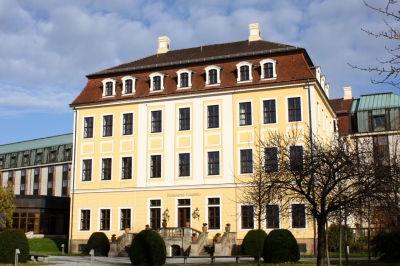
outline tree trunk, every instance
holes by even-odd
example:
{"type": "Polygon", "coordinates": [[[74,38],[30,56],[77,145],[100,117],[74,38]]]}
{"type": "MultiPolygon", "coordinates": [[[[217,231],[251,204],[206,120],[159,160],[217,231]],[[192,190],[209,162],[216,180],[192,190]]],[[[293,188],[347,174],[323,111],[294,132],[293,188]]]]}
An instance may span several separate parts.
{"type": "Polygon", "coordinates": [[[317,266],[323,266],[324,262],[324,257],[326,242],[326,233],[325,226],[327,219],[325,218],[317,218],[318,236],[318,241],[317,239],[318,244],[317,249],[317,266]]]}

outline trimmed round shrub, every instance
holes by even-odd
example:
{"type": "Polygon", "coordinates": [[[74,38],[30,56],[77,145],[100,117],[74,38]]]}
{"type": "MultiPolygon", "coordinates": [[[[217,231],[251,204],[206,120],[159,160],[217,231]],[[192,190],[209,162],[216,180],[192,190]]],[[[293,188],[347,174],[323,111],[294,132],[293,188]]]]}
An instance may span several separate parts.
{"type": "Polygon", "coordinates": [[[8,229],[0,233],[0,263],[9,263],[14,264],[15,258],[15,249],[19,249],[20,253],[18,259],[19,263],[20,262],[26,263],[28,261],[30,248],[28,241],[25,234],[22,230],[18,229],[8,229]]]}
{"type": "Polygon", "coordinates": [[[166,260],[166,248],[165,243],[161,236],[156,232],[152,230],[143,230],[138,234],[136,235],[132,241],[131,246],[129,251],[129,255],[132,265],[164,265],[166,260]]]}
{"type": "Polygon", "coordinates": [[[258,257],[258,250],[260,250],[260,255],[262,254],[264,242],[267,236],[266,232],[263,230],[259,229],[256,229],[248,231],[243,240],[242,245],[243,254],[258,257]],[[257,248],[260,243],[260,249],[257,248]]]}
{"type": "Polygon", "coordinates": [[[110,245],[109,240],[105,233],[101,232],[94,232],[90,237],[87,243],[86,252],[89,253],[93,248],[94,250],[94,255],[97,256],[107,256],[110,249],[110,245]]]}
{"type": "Polygon", "coordinates": [[[294,236],[289,230],[285,229],[276,229],[271,231],[268,235],[265,240],[264,247],[262,255],[265,263],[274,263],[297,262],[300,258],[300,253],[298,244],[294,236]]]}

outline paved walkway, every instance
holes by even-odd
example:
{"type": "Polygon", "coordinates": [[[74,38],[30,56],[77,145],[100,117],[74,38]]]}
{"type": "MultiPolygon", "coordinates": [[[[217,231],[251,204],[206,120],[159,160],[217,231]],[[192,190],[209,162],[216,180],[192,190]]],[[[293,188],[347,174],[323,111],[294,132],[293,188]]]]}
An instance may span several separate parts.
{"type": "MultiPolygon", "coordinates": [[[[49,263],[69,265],[78,265],[82,266],[87,265],[91,265],[91,257],[87,256],[48,256],[49,263]]],[[[115,264],[124,265],[131,265],[129,257],[94,257],[94,261],[92,265],[117,265],[115,264]]],[[[200,258],[192,259],[188,258],[188,264],[211,264],[211,258],[200,258]]],[[[166,264],[183,264],[183,258],[167,258],[166,264]]],[[[230,263],[235,264],[235,258],[216,258],[216,263],[230,263]]],[[[254,263],[254,258],[241,258],[241,263],[254,263]]],[[[349,258],[349,260],[368,260],[368,257],[359,257],[357,258],[349,258]]],[[[299,261],[316,261],[316,258],[303,258],[299,261]]],[[[331,261],[338,260],[338,258],[331,258],[331,261]]],[[[370,259],[374,260],[377,258],[372,258],[370,259]]]]}

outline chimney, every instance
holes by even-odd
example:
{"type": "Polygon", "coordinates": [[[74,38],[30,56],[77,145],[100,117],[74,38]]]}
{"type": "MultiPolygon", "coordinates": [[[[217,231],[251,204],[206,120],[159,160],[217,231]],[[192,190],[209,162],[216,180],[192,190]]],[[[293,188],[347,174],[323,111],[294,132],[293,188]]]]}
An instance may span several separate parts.
{"type": "Polygon", "coordinates": [[[261,30],[259,23],[253,23],[249,25],[250,34],[248,40],[249,42],[261,40],[260,32],[261,30]]]}
{"type": "Polygon", "coordinates": [[[317,79],[318,82],[320,82],[321,76],[321,68],[320,66],[316,66],[312,68],[313,71],[316,79],[317,79]]]}
{"type": "Polygon", "coordinates": [[[168,52],[170,48],[170,39],[166,36],[162,36],[158,38],[158,48],[157,53],[160,54],[168,52]]]}
{"type": "Polygon", "coordinates": [[[353,99],[352,93],[352,89],[351,86],[345,86],[347,87],[343,87],[344,92],[344,96],[343,98],[344,100],[353,99]]]}
{"type": "Polygon", "coordinates": [[[325,83],[325,93],[328,98],[329,98],[329,91],[330,87],[329,83],[325,83]]]}
{"type": "Polygon", "coordinates": [[[325,85],[326,79],[325,75],[321,75],[320,78],[320,84],[323,90],[324,88],[325,90],[325,85]]]}

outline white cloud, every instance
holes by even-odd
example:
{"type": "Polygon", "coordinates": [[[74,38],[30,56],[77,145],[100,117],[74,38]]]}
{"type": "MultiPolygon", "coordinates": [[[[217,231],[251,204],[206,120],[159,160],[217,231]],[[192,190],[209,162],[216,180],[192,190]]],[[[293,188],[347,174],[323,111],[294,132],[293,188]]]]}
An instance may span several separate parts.
{"type": "Polygon", "coordinates": [[[171,38],[171,48],[175,49],[248,39],[248,23],[259,22],[262,28],[262,37],[266,40],[285,43],[306,48],[315,64],[320,65],[331,86],[333,96],[338,97],[342,96],[342,86],[352,85],[359,94],[388,87],[371,85],[368,80],[372,74],[350,69],[347,62],[363,66],[374,65],[376,57],[386,57],[384,49],[387,41],[373,38],[360,30],[363,28],[378,32],[385,29],[381,15],[367,8],[358,0],[275,1],[271,0],[231,1],[226,0],[218,1],[131,1],[127,0],[107,1],[74,0],[68,1],[33,0],[29,1],[0,0],[0,69],[0,105],[14,111],[8,114],[39,112],[68,112],[68,105],[79,93],[86,83],[85,75],[106,68],[125,62],[131,61],[156,52],[158,36],[167,35],[171,38]]]}

